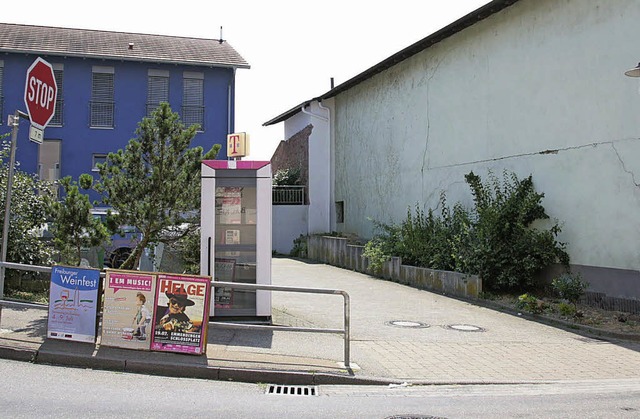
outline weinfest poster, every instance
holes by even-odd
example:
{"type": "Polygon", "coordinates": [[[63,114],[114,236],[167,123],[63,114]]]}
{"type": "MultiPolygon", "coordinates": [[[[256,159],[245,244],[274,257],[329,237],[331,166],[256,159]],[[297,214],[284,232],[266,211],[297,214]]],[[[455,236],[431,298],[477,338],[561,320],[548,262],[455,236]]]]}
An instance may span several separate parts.
{"type": "Polygon", "coordinates": [[[98,305],[98,294],[100,279],[100,270],[61,266],[53,266],[51,273],[49,299],[48,328],[47,337],[57,339],[94,343],[96,338],[96,321],[98,305]]]}
{"type": "Polygon", "coordinates": [[[107,270],[104,285],[104,302],[100,345],[141,350],[149,350],[153,328],[152,321],[155,304],[156,274],[131,271],[107,270]]]}
{"type": "Polygon", "coordinates": [[[172,274],[159,274],[157,282],[156,305],[154,312],[154,327],[151,345],[152,350],[184,353],[191,354],[204,354],[206,350],[206,338],[209,315],[209,310],[211,282],[209,277],[172,274]]]}

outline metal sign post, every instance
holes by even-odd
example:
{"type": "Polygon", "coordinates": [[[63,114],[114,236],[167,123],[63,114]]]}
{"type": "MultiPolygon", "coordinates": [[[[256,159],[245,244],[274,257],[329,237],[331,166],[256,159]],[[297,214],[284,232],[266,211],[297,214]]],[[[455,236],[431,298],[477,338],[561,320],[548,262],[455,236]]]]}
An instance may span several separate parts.
{"type": "MultiPolygon", "coordinates": [[[[13,115],[9,115],[8,120],[8,125],[13,126],[12,130],[10,152],[10,160],[8,169],[7,188],[5,204],[5,208],[2,237],[1,262],[6,262],[10,219],[10,210],[14,172],[16,148],[17,148],[17,136],[20,117],[22,117],[29,120],[29,116],[17,109],[13,115]]],[[[0,299],[4,298],[5,266],[0,266],[0,299]]]]}

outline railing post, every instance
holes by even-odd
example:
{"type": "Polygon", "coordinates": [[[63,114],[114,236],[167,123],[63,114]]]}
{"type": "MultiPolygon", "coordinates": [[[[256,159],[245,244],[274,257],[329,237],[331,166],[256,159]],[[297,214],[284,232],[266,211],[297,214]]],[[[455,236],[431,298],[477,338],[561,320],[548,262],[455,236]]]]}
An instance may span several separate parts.
{"type": "Polygon", "coordinates": [[[350,368],[350,299],[348,294],[344,291],[340,293],[344,296],[344,359],[345,368],[350,368]]]}

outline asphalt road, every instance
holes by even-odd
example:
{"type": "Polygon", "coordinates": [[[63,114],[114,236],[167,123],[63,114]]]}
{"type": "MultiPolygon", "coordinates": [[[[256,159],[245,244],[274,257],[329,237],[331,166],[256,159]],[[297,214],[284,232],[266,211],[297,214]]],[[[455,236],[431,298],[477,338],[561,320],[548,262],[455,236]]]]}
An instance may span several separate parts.
{"type": "Polygon", "coordinates": [[[640,416],[640,379],[617,380],[568,381],[542,384],[498,385],[358,386],[317,386],[315,395],[280,395],[266,394],[270,383],[253,384],[182,378],[174,378],[60,367],[5,360],[0,360],[0,402],[3,418],[58,418],[81,417],[110,418],[149,418],[173,416],[183,417],[238,418],[433,418],[560,418],[632,418],[640,416]]]}

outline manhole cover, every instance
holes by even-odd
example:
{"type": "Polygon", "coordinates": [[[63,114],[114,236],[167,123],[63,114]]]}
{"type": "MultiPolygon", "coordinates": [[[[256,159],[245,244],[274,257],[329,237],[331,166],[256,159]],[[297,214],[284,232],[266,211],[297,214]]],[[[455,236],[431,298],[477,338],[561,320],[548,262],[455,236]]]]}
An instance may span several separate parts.
{"type": "Polygon", "coordinates": [[[427,328],[431,326],[427,324],[422,322],[416,321],[398,320],[395,320],[393,321],[389,321],[385,323],[387,325],[396,327],[409,328],[427,328]]]}
{"type": "Polygon", "coordinates": [[[469,332],[483,332],[486,330],[482,328],[477,326],[464,324],[453,324],[451,325],[447,325],[446,328],[458,331],[469,332]]]}

